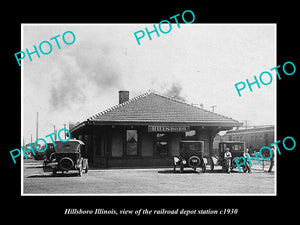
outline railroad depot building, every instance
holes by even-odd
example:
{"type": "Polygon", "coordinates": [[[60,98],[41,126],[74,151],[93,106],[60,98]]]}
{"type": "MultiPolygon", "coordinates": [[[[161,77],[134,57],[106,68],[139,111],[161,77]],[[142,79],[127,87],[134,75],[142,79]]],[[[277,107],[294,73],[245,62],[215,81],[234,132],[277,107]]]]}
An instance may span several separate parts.
{"type": "Polygon", "coordinates": [[[86,145],[87,153],[90,164],[97,167],[107,168],[114,167],[161,167],[173,165],[173,156],[179,155],[179,142],[183,140],[199,140],[204,141],[204,156],[212,155],[213,141],[216,134],[222,130],[230,130],[234,127],[240,127],[242,124],[235,120],[203,109],[150,91],[129,100],[129,91],[119,91],[119,104],[112,107],[78,124],[70,129],[72,138],[81,139],[86,145]]]}

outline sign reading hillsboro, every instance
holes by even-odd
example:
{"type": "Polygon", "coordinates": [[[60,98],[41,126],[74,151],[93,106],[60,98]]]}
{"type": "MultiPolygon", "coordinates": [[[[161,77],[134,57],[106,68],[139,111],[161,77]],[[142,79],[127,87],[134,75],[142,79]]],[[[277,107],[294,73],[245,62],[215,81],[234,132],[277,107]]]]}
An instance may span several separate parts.
{"type": "Polygon", "coordinates": [[[188,126],[148,126],[148,132],[185,132],[190,131],[190,127],[188,126]]]}

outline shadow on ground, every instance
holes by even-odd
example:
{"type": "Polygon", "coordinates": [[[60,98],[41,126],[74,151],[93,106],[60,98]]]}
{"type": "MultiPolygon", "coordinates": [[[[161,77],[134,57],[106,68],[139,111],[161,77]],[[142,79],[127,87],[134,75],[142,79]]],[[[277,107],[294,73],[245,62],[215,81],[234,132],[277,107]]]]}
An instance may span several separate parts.
{"type": "MultiPolygon", "coordinates": [[[[182,173],[178,170],[175,170],[175,171],[172,169],[168,169],[166,170],[159,170],[158,173],[165,174],[191,174],[195,173],[193,174],[198,174],[202,173],[202,171],[189,169],[184,170],[182,173]]],[[[223,170],[216,170],[210,171],[212,170],[206,170],[205,174],[206,173],[222,173],[226,174],[225,173],[221,171],[223,170]]],[[[234,170],[230,173],[239,173],[238,171],[234,171],[234,170]]]]}
{"type": "MultiPolygon", "coordinates": [[[[39,174],[27,176],[27,178],[42,178],[57,177],[75,177],[79,176],[78,173],[78,172],[72,172],[68,173],[58,173],[54,175],[51,173],[43,174],[39,174]]],[[[83,175],[81,176],[84,176],[84,172],[83,175]]]]}

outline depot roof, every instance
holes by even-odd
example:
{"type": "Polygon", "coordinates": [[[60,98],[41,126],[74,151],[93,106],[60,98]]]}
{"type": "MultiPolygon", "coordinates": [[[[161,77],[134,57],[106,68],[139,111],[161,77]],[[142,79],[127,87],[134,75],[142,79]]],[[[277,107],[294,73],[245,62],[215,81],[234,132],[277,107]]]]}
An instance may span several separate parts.
{"type": "Polygon", "coordinates": [[[80,127],[84,126],[86,123],[91,124],[120,124],[124,125],[126,124],[130,125],[139,124],[183,124],[203,126],[229,126],[234,127],[243,125],[236,120],[210,111],[208,111],[196,106],[168,97],[149,91],[121,104],[116,105],[89,118],[85,121],[72,128],[70,131],[73,131],[80,127]]]}

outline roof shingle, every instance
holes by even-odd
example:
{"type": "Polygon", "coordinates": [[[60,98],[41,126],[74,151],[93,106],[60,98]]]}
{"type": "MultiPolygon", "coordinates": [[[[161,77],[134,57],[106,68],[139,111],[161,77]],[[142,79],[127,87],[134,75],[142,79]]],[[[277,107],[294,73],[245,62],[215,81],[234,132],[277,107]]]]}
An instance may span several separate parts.
{"type": "Polygon", "coordinates": [[[89,121],[108,122],[137,122],[172,123],[174,122],[179,123],[225,123],[236,124],[236,127],[240,125],[238,121],[203,109],[177,100],[172,98],[160,95],[149,91],[143,94],[129,100],[121,104],[112,107],[93,116],[88,119],[89,121]]]}

